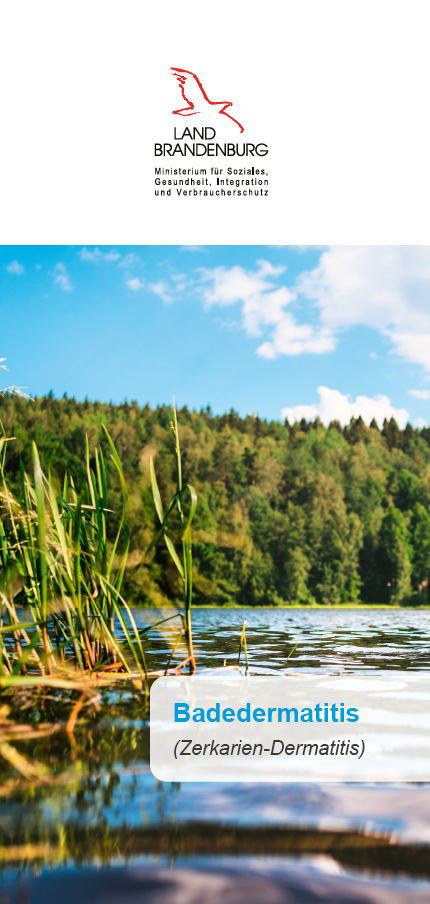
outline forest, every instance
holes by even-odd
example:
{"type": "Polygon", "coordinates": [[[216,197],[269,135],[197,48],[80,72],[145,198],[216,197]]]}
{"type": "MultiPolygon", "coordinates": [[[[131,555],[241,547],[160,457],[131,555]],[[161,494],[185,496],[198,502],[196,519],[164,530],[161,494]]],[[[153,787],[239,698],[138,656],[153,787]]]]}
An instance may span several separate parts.
{"type": "MultiPolygon", "coordinates": [[[[242,418],[233,410],[219,417],[208,407],[197,412],[184,407],[178,411],[184,483],[192,484],[198,495],[198,506],[193,522],[193,600],[196,605],[238,605],[251,606],[368,604],[423,605],[429,603],[430,539],[430,428],[401,430],[393,418],[380,429],[374,420],[368,428],[359,417],[344,428],[335,420],[326,429],[318,419],[293,424],[264,420],[252,415],[242,418]]],[[[19,487],[20,462],[32,474],[32,440],[37,446],[43,471],[57,479],[59,489],[67,471],[78,492],[86,480],[86,436],[90,452],[99,444],[104,452],[114,512],[120,509],[121,490],[103,424],[111,435],[123,467],[133,510],[132,541],[123,593],[130,604],[164,606],[178,599],[180,578],[165,547],[159,544],[147,559],[144,555],[157,526],[151,490],[149,463],[152,457],[162,500],[172,498],[176,479],[171,406],[141,407],[134,401],[118,405],[50,395],[29,400],[10,395],[0,398],[0,420],[9,439],[5,473],[12,488],[19,487]]],[[[115,514],[111,515],[110,530],[115,530],[115,514]]],[[[179,518],[175,538],[180,541],[179,518]]]]}

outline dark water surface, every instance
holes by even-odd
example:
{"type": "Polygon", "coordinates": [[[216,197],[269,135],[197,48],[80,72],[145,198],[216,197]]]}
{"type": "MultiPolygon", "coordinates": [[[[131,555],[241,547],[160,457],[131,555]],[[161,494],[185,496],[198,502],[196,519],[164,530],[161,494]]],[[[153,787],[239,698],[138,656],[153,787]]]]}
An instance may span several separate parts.
{"type": "MultiPolygon", "coordinates": [[[[74,744],[64,733],[18,747],[23,754],[50,765],[51,783],[40,780],[15,781],[12,771],[4,776],[0,800],[1,863],[2,869],[0,904],[71,902],[107,904],[147,902],[151,904],[224,904],[296,902],[382,902],[430,902],[430,785],[296,784],[213,784],[191,783],[180,786],[156,782],[148,768],[148,714],[138,690],[104,692],[99,709],[76,727],[74,744]]],[[[360,674],[405,670],[430,670],[430,612],[405,610],[194,610],[193,621],[199,668],[236,664],[242,624],[246,618],[250,674],[270,674],[301,669],[313,672],[360,674]],[[297,641],[299,645],[286,666],[285,659],[297,641]]],[[[172,621],[168,633],[149,632],[148,667],[164,667],[172,649],[172,621]]],[[[44,721],[53,721],[57,704],[53,695],[41,703],[44,721]]],[[[151,610],[137,610],[134,615],[141,626],[157,618],[151,610]]],[[[25,694],[18,699],[18,718],[24,718],[27,704],[25,694]]],[[[174,664],[186,655],[179,649],[174,664]]]]}

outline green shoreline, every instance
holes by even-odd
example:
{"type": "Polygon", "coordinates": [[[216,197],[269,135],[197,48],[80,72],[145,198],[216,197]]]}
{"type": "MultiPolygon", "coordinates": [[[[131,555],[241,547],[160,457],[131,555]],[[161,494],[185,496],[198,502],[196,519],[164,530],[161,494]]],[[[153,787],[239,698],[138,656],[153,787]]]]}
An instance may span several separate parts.
{"type": "MultiPolygon", "coordinates": [[[[260,606],[254,605],[243,605],[232,603],[227,603],[223,605],[212,604],[196,605],[192,607],[194,612],[207,609],[216,610],[234,609],[251,611],[256,610],[260,611],[265,610],[281,610],[301,609],[305,611],[323,610],[325,611],[349,609],[358,611],[367,610],[382,610],[401,611],[430,610],[430,605],[416,605],[368,604],[348,604],[348,603],[328,605],[322,604],[302,604],[298,603],[294,604],[275,605],[269,604],[260,606]]],[[[133,610],[140,609],[144,610],[153,609],[176,608],[173,604],[163,607],[157,607],[152,605],[144,606],[132,606],[133,610]]]]}

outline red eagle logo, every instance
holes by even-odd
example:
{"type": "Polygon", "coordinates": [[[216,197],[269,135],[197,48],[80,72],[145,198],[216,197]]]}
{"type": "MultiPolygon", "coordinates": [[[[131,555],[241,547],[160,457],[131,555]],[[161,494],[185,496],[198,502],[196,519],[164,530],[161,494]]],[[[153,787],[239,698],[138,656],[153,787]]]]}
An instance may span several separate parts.
{"type": "Polygon", "coordinates": [[[172,111],[175,115],[190,116],[203,112],[208,105],[219,108],[218,112],[226,116],[234,122],[239,128],[241,133],[245,130],[238,120],[225,111],[233,106],[232,102],[226,101],[216,102],[209,99],[197,75],[187,70],[176,67],[171,67],[174,75],[178,82],[182,97],[188,106],[172,111]]]}

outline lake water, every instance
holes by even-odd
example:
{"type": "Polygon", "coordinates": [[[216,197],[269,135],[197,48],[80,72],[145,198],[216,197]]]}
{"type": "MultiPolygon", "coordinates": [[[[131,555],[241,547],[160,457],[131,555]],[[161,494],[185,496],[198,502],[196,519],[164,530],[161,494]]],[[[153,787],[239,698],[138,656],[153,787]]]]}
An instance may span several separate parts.
{"type": "MultiPolygon", "coordinates": [[[[50,766],[50,780],[13,781],[12,773],[3,777],[0,817],[2,871],[0,904],[70,902],[108,904],[201,904],[260,904],[332,902],[397,904],[430,901],[430,785],[296,784],[162,784],[153,779],[148,766],[148,715],[138,690],[104,692],[98,709],[76,728],[74,746],[62,732],[19,750],[50,766]]],[[[302,670],[335,674],[397,674],[402,670],[430,670],[430,612],[407,610],[195,610],[193,614],[193,632],[199,668],[236,664],[241,630],[246,618],[249,674],[269,674],[302,670]],[[297,649],[286,665],[287,654],[298,643],[297,649]]],[[[164,667],[172,649],[172,621],[167,636],[155,629],[148,635],[148,668],[164,667]]],[[[42,722],[59,719],[57,697],[51,693],[41,700],[42,722]]],[[[149,609],[134,612],[140,626],[156,620],[157,615],[149,609]]],[[[23,720],[30,699],[23,694],[17,704],[23,720]]],[[[186,655],[179,648],[174,664],[186,655]]]]}

